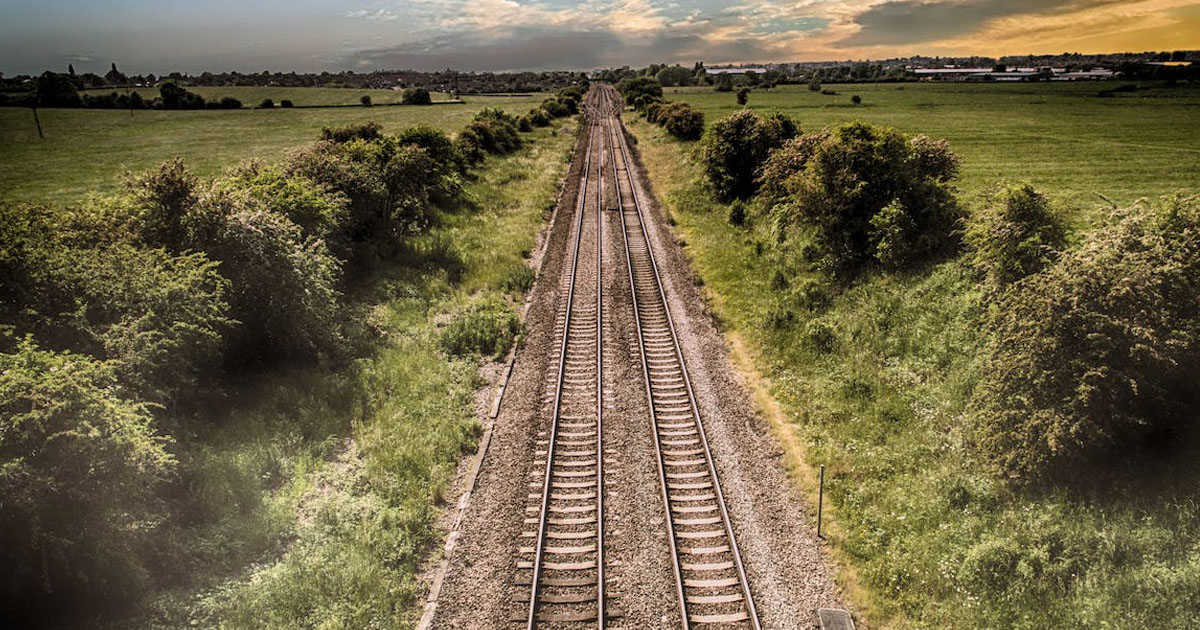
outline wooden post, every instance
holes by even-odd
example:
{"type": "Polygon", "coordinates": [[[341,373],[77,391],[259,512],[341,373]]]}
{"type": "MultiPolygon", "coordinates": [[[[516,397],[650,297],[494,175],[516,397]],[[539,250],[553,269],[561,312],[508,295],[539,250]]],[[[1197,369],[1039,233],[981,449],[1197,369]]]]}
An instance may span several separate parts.
{"type": "Polygon", "coordinates": [[[823,491],[825,471],[825,464],[820,464],[819,483],[818,507],[817,524],[817,537],[822,539],[823,491]]]}
{"type": "Polygon", "coordinates": [[[44,137],[37,112],[37,106],[31,106],[31,107],[37,128],[38,134],[40,139],[44,139],[44,137]]]}

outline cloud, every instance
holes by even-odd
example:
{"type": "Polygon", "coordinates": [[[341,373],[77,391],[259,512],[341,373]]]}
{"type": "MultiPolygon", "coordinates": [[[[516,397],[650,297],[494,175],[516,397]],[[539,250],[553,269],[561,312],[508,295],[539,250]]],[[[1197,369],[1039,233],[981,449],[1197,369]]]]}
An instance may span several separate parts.
{"type": "Polygon", "coordinates": [[[380,9],[373,11],[366,9],[345,12],[345,17],[357,19],[365,19],[370,21],[383,22],[394,21],[399,19],[403,16],[386,9],[380,9]]]}
{"type": "Polygon", "coordinates": [[[1114,4],[1127,3],[1126,0],[890,0],[872,6],[853,17],[853,23],[860,27],[857,32],[834,43],[844,47],[895,45],[928,42],[964,35],[977,31],[996,19],[1019,15],[1070,13],[1114,4]]]}

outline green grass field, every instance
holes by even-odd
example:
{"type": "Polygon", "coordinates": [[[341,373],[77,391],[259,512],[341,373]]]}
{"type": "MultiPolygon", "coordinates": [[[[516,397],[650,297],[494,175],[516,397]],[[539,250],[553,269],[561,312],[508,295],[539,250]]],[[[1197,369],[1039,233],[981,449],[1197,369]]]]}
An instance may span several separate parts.
{"type": "MultiPolygon", "coordinates": [[[[747,106],[760,111],[781,111],[797,120],[805,132],[856,119],[947,140],[964,161],[959,185],[969,199],[1001,180],[1026,180],[1053,195],[1058,201],[1076,207],[1088,207],[1099,201],[1094,193],[1101,193],[1121,203],[1200,184],[1200,88],[1154,88],[1107,98],[1097,98],[1097,91],[1120,84],[1087,82],[1081,83],[1017,84],[936,83],[824,85],[837,96],[810,91],[806,86],[782,86],[769,91],[752,91],[747,106]],[[862,95],[862,106],[853,106],[851,96],[862,95]]],[[[668,88],[664,98],[684,101],[704,111],[708,125],[738,109],[735,92],[718,93],[709,88],[668,88]]]]}
{"type": "MultiPolygon", "coordinates": [[[[421,122],[455,134],[483,107],[497,107],[518,115],[539,104],[545,95],[464,98],[464,104],[419,106],[207,111],[136,111],[131,118],[129,111],[66,109],[44,109],[38,111],[46,138],[39,140],[30,109],[0,107],[0,201],[70,203],[80,201],[87,193],[110,191],[119,186],[124,173],[143,171],[174,156],[183,157],[189,169],[200,175],[213,175],[248,158],[277,159],[287,149],[318,138],[321,127],[373,121],[380,123],[388,134],[421,122]]],[[[312,88],[313,99],[348,99],[356,103],[360,91],[312,88]]],[[[265,94],[267,88],[213,88],[213,96],[236,89],[265,94]]],[[[295,95],[297,104],[305,103],[309,96],[295,95]]]]}
{"type": "MultiPolygon", "coordinates": [[[[791,288],[820,278],[777,251],[770,221],[753,220],[743,229],[729,224],[729,207],[713,201],[692,144],[680,143],[641,119],[630,123],[657,193],[675,222],[722,327],[748,350],[749,358],[779,404],[782,438],[804,456],[808,466],[826,465],[826,539],[843,570],[839,577],[855,609],[874,627],[934,629],[1050,628],[1191,628],[1200,616],[1200,472],[1189,454],[1097,489],[1020,492],[991,476],[971,446],[972,422],[965,405],[981,377],[976,359],[984,336],[982,291],[962,258],[904,274],[872,273],[832,295],[831,305],[813,312],[797,306],[791,288]],[[782,287],[772,280],[777,272],[787,279],[782,287]]],[[[1200,134],[1200,90],[1152,90],[1110,99],[1092,98],[1099,85],[909,85],[904,86],[832,86],[842,94],[833,98],[790,87],[749,96],[753,107],[786,111],[808,130],[855,118],[948,139],[964,159],[961,185],[969,209],[978,202],[977,194],[1002,179],[1028,179],[1070,210],[1077,236],[1087,221],[1103,218],[1097,191],[1121,201],[1200,187],[1196,139],[1200,134]],[[864,96],[865,107],[850,107],[853,93],[864,96]]],[[[692,90],[666,95],[705,109],[709,124],[735,108],[734,94],[692,90]]]]}

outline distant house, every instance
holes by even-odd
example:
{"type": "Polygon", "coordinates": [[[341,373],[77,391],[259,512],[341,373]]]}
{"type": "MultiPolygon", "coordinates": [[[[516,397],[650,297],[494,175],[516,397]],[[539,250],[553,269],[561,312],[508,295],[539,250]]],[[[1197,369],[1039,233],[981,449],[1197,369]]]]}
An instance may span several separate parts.
{"type": "Polygon", "coordinates": [[[708,74],[729,74],[733,75],[746,74],[752,72],[756,74],[762,74],[768,71],[768,68],[754,67],[748,68],[706,68],[708,74]]]}

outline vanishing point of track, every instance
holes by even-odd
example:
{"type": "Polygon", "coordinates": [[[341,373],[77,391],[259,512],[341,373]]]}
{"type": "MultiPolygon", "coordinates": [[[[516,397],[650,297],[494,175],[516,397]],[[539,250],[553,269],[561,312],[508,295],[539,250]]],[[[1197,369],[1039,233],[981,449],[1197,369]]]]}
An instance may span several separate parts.
{"type": "Polygon", "coordinates": [[[604,530],[604,353],[603,234],[606,186],[619,217],[649,421],[657,456],[657,470],[682,628],[761,628],[715,466],[645,222],[649,218],[638,195],[630,152],[619,117],[621,102],[609,85],[594,87],[586,107],[588,135],[569,251],[570,260],[556,330],[561,339],[550,426],[537,464],[544,466],[539,494],[532,494],[526,523],[538,529],[523,536],[535,538],[532,547],[522,547],[518,568],[531,569],[525,623],[527,628],[592,625],[602,628],[617,615],[606,606],[604,530]]]}

